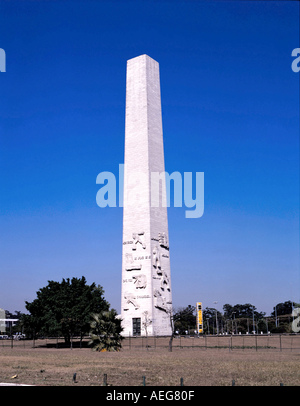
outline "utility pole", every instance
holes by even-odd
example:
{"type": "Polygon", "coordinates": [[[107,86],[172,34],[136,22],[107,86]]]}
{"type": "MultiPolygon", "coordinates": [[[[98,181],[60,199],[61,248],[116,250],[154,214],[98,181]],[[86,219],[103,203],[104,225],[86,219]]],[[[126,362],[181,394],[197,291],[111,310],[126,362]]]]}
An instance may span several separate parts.
{"type": "MultiPolygon", "coordinates": [[[[219,330],[217,316],[217,308],[215,313],[216,315],[216,321],[217,335],[219,335],[219,330]]],[[[215,301],[212,303],[216,304],[219,302],[215,301]]]]}

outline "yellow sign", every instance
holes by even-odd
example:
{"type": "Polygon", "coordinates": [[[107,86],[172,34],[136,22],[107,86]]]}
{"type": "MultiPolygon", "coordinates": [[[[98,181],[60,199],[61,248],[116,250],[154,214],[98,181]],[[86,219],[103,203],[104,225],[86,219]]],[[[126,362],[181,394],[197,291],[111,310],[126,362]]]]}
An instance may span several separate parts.
{"type": "Polygon", "coordinates": [[[197,302],[196,306],[197,318],[197,332],[199,333],[203,333],[203,326],[202,309],[202,302],[197,302]]]}

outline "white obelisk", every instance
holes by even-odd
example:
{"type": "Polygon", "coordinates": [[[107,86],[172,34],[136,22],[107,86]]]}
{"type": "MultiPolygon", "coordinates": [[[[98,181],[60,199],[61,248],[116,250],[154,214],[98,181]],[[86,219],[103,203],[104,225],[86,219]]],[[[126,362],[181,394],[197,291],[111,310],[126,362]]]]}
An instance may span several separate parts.
{"type": "Polygon", "coordinates": [[[126,100],[125,147],[124,182],[123,221],[122,283],[121,312],[123,331],[123,336],[134,335],[171,335],[172,331],[171,324],[172,302],[170,272],[169,243],[167,212],[165,195],[163,138],[162,124],[159,67],[158,63],[147,55],[142,55],[127,61],[126,100]],[[151,173],[161,174],[161,182],[153,182],[157,177],[151,173]],[[151,194],[152,189],[160,192],[151,194]]]}

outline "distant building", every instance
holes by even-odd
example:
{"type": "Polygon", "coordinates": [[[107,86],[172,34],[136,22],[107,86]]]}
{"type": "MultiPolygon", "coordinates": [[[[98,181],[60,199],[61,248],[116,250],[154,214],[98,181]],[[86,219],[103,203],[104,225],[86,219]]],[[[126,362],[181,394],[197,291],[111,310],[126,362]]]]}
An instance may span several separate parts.
{"type": "Polygon", "coordinates": [[[8,327],[13,326],[20,320],[16,319],[8,319],[6,318],[6,314],[4,309],[0,308],[0,334],[4,333],[5,335],[6,331],[6,328],[10,328],[8,327]]]}
{"type": "Polygon", "coordinates": [[[0,334],[6,332],[6,327],[4,319],[5,319],[5,310],[1,308],[0,309],[0,334]]]}

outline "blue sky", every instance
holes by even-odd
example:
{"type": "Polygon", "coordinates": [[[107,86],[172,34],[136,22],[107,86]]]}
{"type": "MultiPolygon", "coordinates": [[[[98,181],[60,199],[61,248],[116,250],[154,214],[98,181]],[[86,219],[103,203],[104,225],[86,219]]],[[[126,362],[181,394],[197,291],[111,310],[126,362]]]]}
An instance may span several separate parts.
{"type": "Polygon", "coordinates": [[[163,122],[166,172],[205,172],[205,205],[203,218],[185,219],[185,208],[170,208],[168,212],[173,300],[175,308],[202,301],[204,306],[213,307],[215,300],[220,311],[223,304],[250,303],[269,314],[275,304],[287,300],[299,301],[299,74],[292,71],[292,50],[299,47],[299,3],[292,1],[63,1],[0,1],[0,47],[6,51],[6,73],[0,73],[0,229],[0,307],[11,311],[24,309],[24,300],[34,300],[36,291],[52,280],[84,275],[89,283],[96,282],[104,287],[106,299],[120,312],[122,225],[122,208],[99,208],[96,203],[96,176],[103,171],[118,173],[118,164],[124,162],[126,60],[145,53],[160,63],[163,122]]]}

